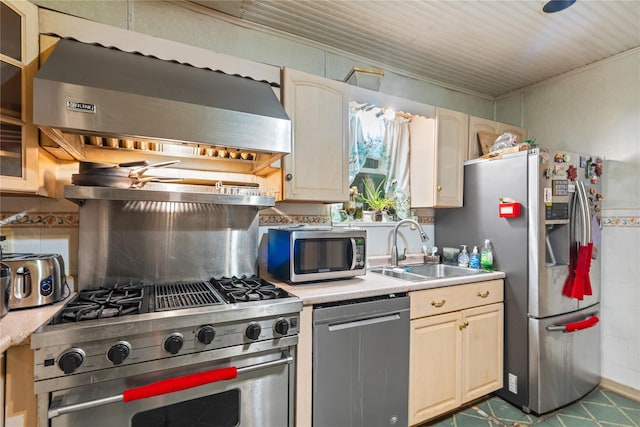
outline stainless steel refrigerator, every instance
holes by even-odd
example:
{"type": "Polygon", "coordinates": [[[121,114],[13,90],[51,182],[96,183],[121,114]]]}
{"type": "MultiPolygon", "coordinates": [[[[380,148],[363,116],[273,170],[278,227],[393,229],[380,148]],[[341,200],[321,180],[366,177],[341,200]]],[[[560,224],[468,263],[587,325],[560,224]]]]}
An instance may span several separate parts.
{"type": "Polygon", "coordinates": [[[501,159],[468,161],[464,167],[464,207],[455,209],[437,209],[435,219],[435,240],[438,247],[455,247],[466,243],[470,251],[476,244],[480,252],[485,239],[491,239],[495,269],[505,272],[505,311],[504,386],[497,394],[526,412],[546,413],[579,399],[597,386],[600,380],[600,328],[599,324],[600,268],[598,253],[600,238],[598,214],[603,197],[600,191],[603,160],[597,156],[535,148],[528,151],[504,155],[501,159]],[[511,199],[513,204],[500,204],[511,199]]]}

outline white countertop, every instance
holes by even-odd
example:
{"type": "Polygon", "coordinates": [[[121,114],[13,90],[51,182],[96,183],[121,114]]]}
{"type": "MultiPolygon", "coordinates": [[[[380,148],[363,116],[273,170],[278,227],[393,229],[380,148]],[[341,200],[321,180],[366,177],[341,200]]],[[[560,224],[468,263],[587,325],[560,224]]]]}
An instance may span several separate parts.
{"type": "Polygon", "coordinates": [[[494,271],[465,276],[454,277],[439,279],[431,279],[419,282],[411,282],[370,272],[363,276],[348,279],[319,282],[295,284],[287,284],[272,278],[266,273],[261,273],[262,277],[274,283],[288,292],[302,299],[304,305],[309,305],[375,296],[393,293],[400,293],[462,284],[499,279],[505,278],[504,272],[494,271]]]}
{"type": "MultiPolygon", "coordinates": [[[[443,287],[488,280],[500,279],[506,277],[503,272],[495,271],[466,276],[427,280],[419,282],[411,282],[373,273],[348,279],[298,284],[293,285],[281,282],[271,277],[266,273],[261,273],[261,276],[303,300],[303,304],[308,305],[354,299],[394,293],[400,293],[433,288],[443,287]]],[[[45,306],[18,310],[10,310],[8,314],[0,320],[0,353],[15,345],[28,344],[30,336],[36,329],[45,324],[59,312],[73,294],[58,303],[45,306]]]]}
{"type": "Polygon", "coordinates": [[[68,297],[63,300],[56,303],[44,306],[28,308],[16,310],[10,310],[0,321],[0,353],[5,352],[9,347],[29,343],[32,332],[49,321],[54,315],[58,313],[75,293],[72,292],[68,297]]]}

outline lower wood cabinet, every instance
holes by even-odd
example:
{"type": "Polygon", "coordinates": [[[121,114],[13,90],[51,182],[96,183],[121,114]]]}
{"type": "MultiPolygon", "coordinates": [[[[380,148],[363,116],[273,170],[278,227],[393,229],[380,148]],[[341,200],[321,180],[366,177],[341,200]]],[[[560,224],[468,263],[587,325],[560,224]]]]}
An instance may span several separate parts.
{"type": "Polygon", "coordinates": [[[502,388],[503,377],[503,280],[493,280],[449,287],[411,292],[411,327],[409,397],[409,425],[416,425],[455,409],[468,402],[502,388]]]}

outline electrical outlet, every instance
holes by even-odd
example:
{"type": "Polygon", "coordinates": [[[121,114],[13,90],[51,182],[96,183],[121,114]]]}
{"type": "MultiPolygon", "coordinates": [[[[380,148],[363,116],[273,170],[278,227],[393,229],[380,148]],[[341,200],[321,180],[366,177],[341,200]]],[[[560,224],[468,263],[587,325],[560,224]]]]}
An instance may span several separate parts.
{"type": "Polygon", "coordinates": [[[6,238],[2,242],[1,240],[0,245],[3,253],[8,253],[12,252],[13,234],[12,230],[0,229],[0,235],[6,238]]]}

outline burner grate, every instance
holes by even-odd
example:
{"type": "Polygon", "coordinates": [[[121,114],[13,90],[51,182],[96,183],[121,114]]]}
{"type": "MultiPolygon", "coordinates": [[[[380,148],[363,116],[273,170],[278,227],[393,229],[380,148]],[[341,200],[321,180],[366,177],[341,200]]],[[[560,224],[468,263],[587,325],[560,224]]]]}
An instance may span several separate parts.
{"type": "Polygon", "coordinates": [[[93,290],[85,290],[80,292],[72,301],[67,304],[61,312],[58,320],[54,319],[54,323],[67,322],[76,322],[97,319],[116,317],[120,317],[131,314],[136,314],[144,311],[143,304],[145,295],[144,288],[141,284],[116,284],[110,288],[101,288],[93,290]]]}
{"type": "Polygon", "coordinates": [[[239,278],[234,276],[229,278],[224,277],[219,279],[211,279],[212,283],[230,303],[258,301],[275,299],[288,297],[287,293],[273,284],[262,279],[256,276],[248,277],[244,276],[239,278]]]}
{"type": "Polygon", "coordinates": [[[219,304],[223,303],[219,297],[207,282],[188,282],[184,283],[155,284],[155,311],[161,311],[197,307],[219,304]]]}

